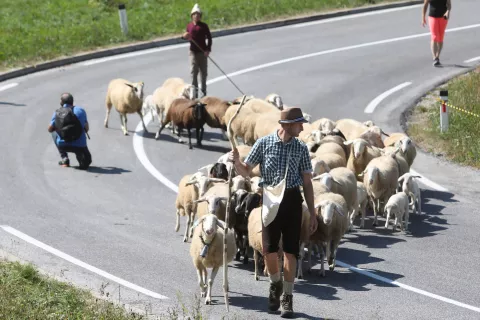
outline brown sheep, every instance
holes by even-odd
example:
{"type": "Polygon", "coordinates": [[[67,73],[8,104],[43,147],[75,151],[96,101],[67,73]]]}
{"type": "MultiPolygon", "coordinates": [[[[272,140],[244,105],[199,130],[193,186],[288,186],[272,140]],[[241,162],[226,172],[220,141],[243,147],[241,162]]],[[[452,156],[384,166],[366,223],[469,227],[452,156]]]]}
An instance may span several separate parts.
{"type": "Polygon", "coordinates": [[[203,134],[204,130],[203,127],[206,121],[206,110],[205,108],[206,104],[199,101],[191,100],[183,98],[177,98],[172,103],[167,113],[166,117],[163,121],[155,137],[155,140],[159,138],[161,132],[168,123],[172,122],[178,129],[177,133],[179,142],[183,143],[180,136],[183,129],[187,129],[189,142],[189,149],[192,149],[191,138],[191,134],[190,130],[195,127],[196,131],[197,146],[202,146],[201,141],[203,138],[203,134]]]}
{"type": "Polygon", "coordinates": [[[207,125],[212,128],[217,128],[221,129],[224,139],[228,139],[227,134],[226,136],[227,124],[224,118],[226,111],[231,105],[230,101],[223,100],[216,97],[207,96],[200,99],[200,103],[201,102],[206,104],[207,117],[206,120],[207,125]]]}

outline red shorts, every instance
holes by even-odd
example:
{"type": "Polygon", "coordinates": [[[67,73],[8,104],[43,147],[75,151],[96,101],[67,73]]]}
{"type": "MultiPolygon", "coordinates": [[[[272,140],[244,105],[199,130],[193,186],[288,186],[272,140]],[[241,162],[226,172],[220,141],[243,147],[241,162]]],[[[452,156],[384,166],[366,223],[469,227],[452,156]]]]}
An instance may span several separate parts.
{"type": "Polygon", "coordinates": [[[449,21],[442,17],[440,18],[433,17],[429,17],[429,25],[431,33],[431,37],[432,41],[437,42],[443,42],[446,28],[448,22],[449,21]]]}

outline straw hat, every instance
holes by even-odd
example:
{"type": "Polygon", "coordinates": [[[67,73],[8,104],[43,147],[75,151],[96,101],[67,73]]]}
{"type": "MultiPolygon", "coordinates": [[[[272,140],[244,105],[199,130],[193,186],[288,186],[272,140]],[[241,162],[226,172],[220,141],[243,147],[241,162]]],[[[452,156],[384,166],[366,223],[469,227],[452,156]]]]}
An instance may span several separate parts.
{"type": "Polygon", "coordinates": [[[199,13],[201,16],[202,12],[198,4],[196,3],[192,9],[191,11],[191,15],[195,13],[199,13]]]}
{"type": "Polygon", "coordinates": [[[307,123],[308,121],[304,118],[303,113],[300,108],[296,107],[290,107],[292,108],[287,108],[281,111],[280,116],[280,120],[278,121],[280,124],[285,123],[307,123]]]}

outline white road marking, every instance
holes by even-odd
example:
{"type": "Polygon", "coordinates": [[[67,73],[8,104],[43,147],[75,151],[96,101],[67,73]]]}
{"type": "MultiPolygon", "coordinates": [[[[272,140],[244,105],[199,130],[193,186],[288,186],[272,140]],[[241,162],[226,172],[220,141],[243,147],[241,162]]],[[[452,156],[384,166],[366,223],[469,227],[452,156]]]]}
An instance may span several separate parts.
{"type": "Polygon", "coordinates": [[[321,20],[297,24],[289,26],[285,28],[299,28],[313,25],[322,24],[339,21],[347,20],[364,17],[369,16],[376,15],[393,12],[413,9],[417,9],[419,7],[424,6],[421,4],[419,5],[415,5],[406,7],[394,8],[380,10],[349,15],[338,17],[321,20]]]}
{"type": "Polygon", "coordinates": [[[466,304],[447,298],[419,289],[401,283],[397,281],[394,281],[367,271],[363,269],[355,267],[337,260],[336,263],[340,266],[348,269],[352,271],[366,276],[388,284],[394,285],[413,292],[435,299],[458,306],[464,308],[480,313],[480,308],[476,307],[466,304]]]}
{"type": "MultiPolygon", "coordinates": [[[[311,54],[294,57],[273,62],[241,70],[228,74],[229,77],[246,73],[276,65],[331,53],[349,50],[381,44],[411,39],[426,36],[430,36],[430,33],[420,34],[390,39],[373,42],[324,51],[311,54]]],[[[337,260],[338,264],[358,273],[392,284],[396,285],[404,289],[458,306],[469,309],[476,312],[480,312],[480,309],[454,300],[436,295],[423,290],[419,289],[382,277],[373,274],[364,270],[349,265],[337,260]]],[[[178,192],[177,186],[160,173],[151,163],[145,153],[144,149],[142,136],[137,134],[143,128],[140,121],[136,129],[136,133],[133,141],[134,149],[139,159],[146,169],[163,184],[176,193],[178,192]]],[[[455,28],[445,31],[452,32],[476,28],[480,27],[480,23],[463,27],[455,28]]],[[[446,189],[434,183],[427,179],[422,177],[421,181],[441,191],[446,191],[446,189]]],[[[226,76],[221,76],[206,82],[210,84],[224,80],[226,76]]],[[[147,115],[146,126],[151,121],[147,115]]],[[[414,174],[417,172],[411,170],[414,174]]]]}
{"type": "Polygon", "coordinates": [[[382,101],[387,97],[392,94],[412,84],[412,82],[405,82],[383,93],[370,102],[366,108],[364,112],[367,113],[372,113],[375,109],[380,103],[382,101]]]}
{"type": "Polygon", "coordinates": [[[432,181],[426,178],[425,177],[414,170],[412,169],[410,169],[411,174],[421,176],[421,178],[417,178],[418,180],[427,186],[428,186],[438,191],[445,192],[446,192],[449,190],[432,181]]]}
{"type": "Polygon", "coordinates": [[[149,49],[130,53],[123,54],[92,60],[86,61],[88,62],[83,63],[84,66],[87,66],[105,62],[115,60],[128,58],[153,53],[172,50],[189,46],[188,42],[187,44],[182,44],[166,46],[165,47],[149,49]]]}
{"type": "Polygon", "coordinates": [[[19,83],[11,83],[0,87],[0,92],[3,91],[7,90],[8,89],[13,88],[19,85],[17,84],[19,83]]]}
{"type": "Polygon", "coordinates": [[[2,225],[4,226],[0,226],[3,230],[25,241],[38,247],[67,261],[90,271],[119,284],[154,298],[161,299],[169,299],[168,297],[161,295],[117,277],[97,268],[92,266],[56,249],[51,247],[9,226],[2,225]]]}
{"type": "Polygon", "coordinates": [[[464,61],[464,63],[468,63],[480,60],[480,56],[478,57],[477,57],[464,61]]]}

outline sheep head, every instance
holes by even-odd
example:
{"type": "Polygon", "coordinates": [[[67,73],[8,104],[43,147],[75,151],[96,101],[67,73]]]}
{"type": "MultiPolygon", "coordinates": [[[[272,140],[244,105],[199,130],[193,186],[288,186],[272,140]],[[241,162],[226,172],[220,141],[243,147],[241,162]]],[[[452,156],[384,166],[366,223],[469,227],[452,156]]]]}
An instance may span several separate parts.
{"type": "Polygon", "coordinates": [[[205,108],[206,104],[198,101],[198,103],[197,101],[193,107],[194,109],[193,115],[194,119],[198,121],[205,120],[206,116],[206,110],[205,108]]]}
{"type": "Polygon", "coordinates": [[[220,197],[216,195],[210,195],[205,198],[206,197],[202,197],[197,200],[193,202],[196,203],[207,202],[208,206],[208,213],[211,214],[215,214],[215,213],[220,206],[221,202],[224,201],[228,201],[227,197],[220,197]]]}
{"type": "Polygon", "coordinates": [[[413,143],[411,139],[409,137],[405,137],[398,141],[396,146],[401,148],[402,152],[405,154],[409,149],[413,147],[413,143]]]}
{"type": "Polygon", "coordinates": [[[315,159],[311,159],[311,163],[313,168],[314,176],[315,177],[321,175],[330,171],[330,169],[326,162],[324,160],[320,160],[313,158],[315,159]]]}
{"type": "Polygon", "coordinates": [[[353,151],[352,153],[354,157],[354,159],[358,159],[361,158],[366,150],[366,146],[367,147],[371,145],[364,139],[358,138],[357,139],[345,141],[343,145],[352,145],[353,151]]]}
{"type": "Polygon", "coordinates": [[[205,194],[208,189],[208,185],[212,182],[225,182],[225,180],[216,178],[211,178],[201,174],[196,175],[192,176],[190,180],[186,183],[187,187],[189,185],[195,185],[198,189],[199,197],[201,197],[205,194]]]}
{"type": "Polygon", "coordinates": [[[132,89],[132,93],[139,99],[143,101],[144,97],[144,91],[143,93],[144,84],[143,82],[139,82],[137,83],[124,83],[132,89]]]}
{"type": "Polygon", "coordinates": [[[344,212],[342,207],[336,203],[330,200],[322,200],[322,201],[315,205],[315,209],[321,208],[319,212],[324,224],[328,226],[329,225],[330,225],[333,219],[333,214],[334,216],[335,212],[341,215],[341,216],[345,216],[345,212],[344,212]]]}
{"type": "Polygon", "coordinates": [[[202,224],[202,229],[203,233],[207,235],[207,237],[212,238],[215,234],[217,230],[217,226],[223,229],[226,227],[225,222],[222,221],[218,219],[218,217],[213,214],[206,214],[199,219],[192,225],[192,229],[196,228],[199,224],[202,224]]]}
{"type": "Polygon", "coordinates": [[[278,94],[272,93],[267,97],[267,101],[272,104],[276,106],[279,110],[283,110],[283,103],[282,99],[278,94]]]}
{"type": "Polygon", "coordinates": [[[366,180],[363,181],[367,181],[371,186],[377,178],[379,174],[379,170],[378,168],[373,166],[369,167],[367,165],[367,168],[358,176],[362,176],[366,177],[366,180]]]}

